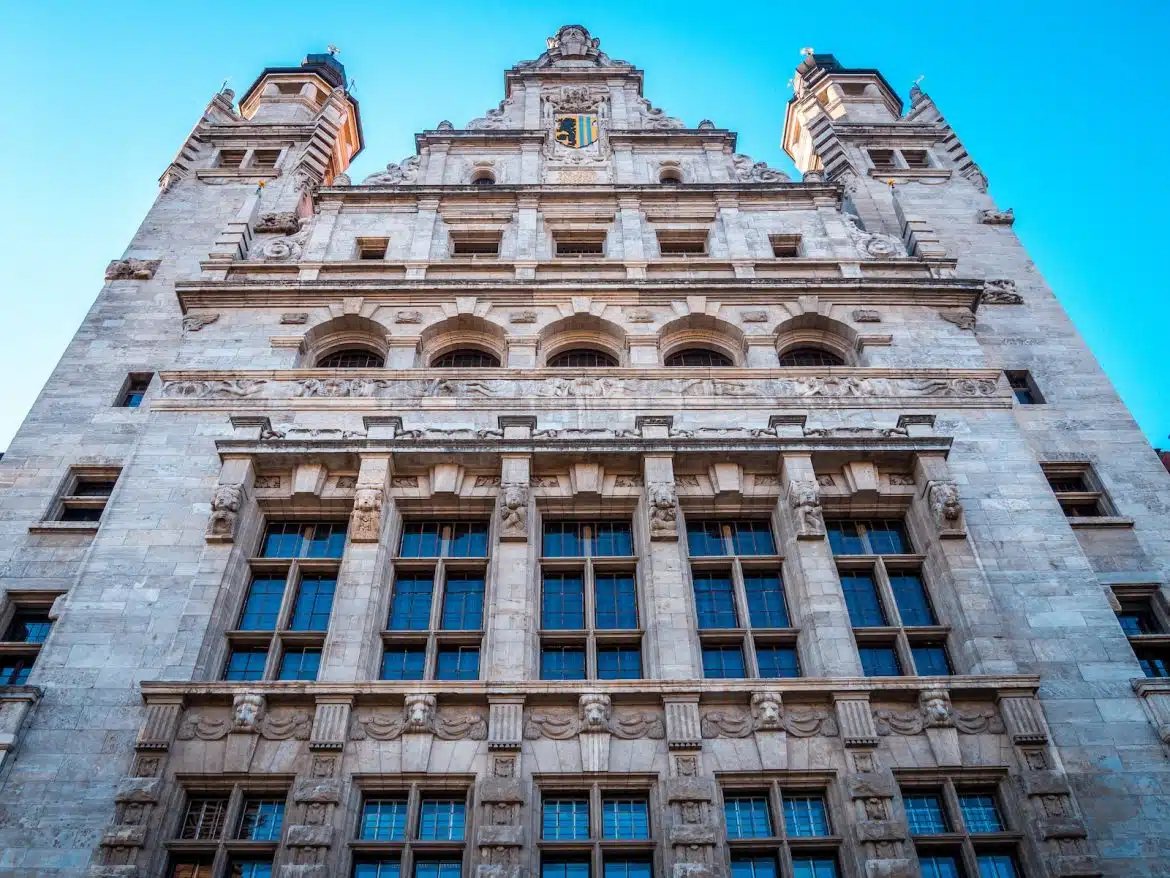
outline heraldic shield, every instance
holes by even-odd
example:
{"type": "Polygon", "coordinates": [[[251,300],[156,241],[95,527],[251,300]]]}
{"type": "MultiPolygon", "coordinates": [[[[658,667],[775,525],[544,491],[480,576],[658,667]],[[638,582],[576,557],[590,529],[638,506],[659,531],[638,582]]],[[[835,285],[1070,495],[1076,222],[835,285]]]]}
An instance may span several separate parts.
{"type": "Polygon", "coordinates": [[[559,144],[572,148],[581,148],[586,147],[598,140],[598,119],[596,115],[584,114],[582,115],[558,115],[555,119],[555,139],[559,144]]]}

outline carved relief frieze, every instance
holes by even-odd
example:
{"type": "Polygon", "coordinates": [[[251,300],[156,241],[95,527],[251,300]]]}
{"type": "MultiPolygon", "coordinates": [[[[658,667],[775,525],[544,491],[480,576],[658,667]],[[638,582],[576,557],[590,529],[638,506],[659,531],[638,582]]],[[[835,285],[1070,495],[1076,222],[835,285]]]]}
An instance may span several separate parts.
{"type": "Polygon", "coordinates": [[[781,706],[779,702],[765,703],[757,702],[755,711],[733,706],[705,709],[701,711],[701,737],[708,739],[723,737],[732,738],[744,738],[761,729],[781,729],[795,737],[809,737],[816,736],[835,737],[839,734],[837,722],[829,710],[821,707],[799,707],[781,706]]]}
{"type": "Polygon", "coordinates": [[[577,710],[568,707],[534,708],[526,712],[523,735],[526,740],[550,739],[563,740],[574,738],[584,731],[605,731],[622,740],[632,740],[641,738],[660,739],[665,737],[664,715],[659,711],[632,708],[612,707],[604,695],[583,696],[577,710]]]}
{"type": "Polygon", "coordinates": [[[161,264],[161,259],[145,259],[127,258],[111,261],[105,271],[105,280],[109,281],[122,280],[151,280],[161,264]]]}

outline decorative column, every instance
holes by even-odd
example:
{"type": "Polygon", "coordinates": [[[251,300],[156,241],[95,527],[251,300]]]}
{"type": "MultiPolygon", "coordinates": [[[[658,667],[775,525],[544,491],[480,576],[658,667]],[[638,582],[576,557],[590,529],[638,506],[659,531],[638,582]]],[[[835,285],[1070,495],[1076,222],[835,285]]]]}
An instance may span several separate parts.
{"type": "Polygon", "coordinates": [[[409,252],[406,262],[407,278],[419,279],[424,277],[427,264],[430,258],[431,248],[436,221],[439,202],[437,198],[424,198],[420,197],[417,202],[417,211],[411,237],[409,252]]]}
{"type": "Polygon", "coordinates": [[[521,874],[520,856],[524,842],[522,811],[524,802],[523,789],[519,780],[523,722],[524,696],[489,696],[488,747],[489,773],[477,783],[477,798],[481,816],[476,838],[479,860],[475,868],[476,878],[518,878],[521,874]]]}
{"type": "Polygon", "coordinates": [[[516,229],[516,246],[514,258],[517,279],[531,279],[535,277],[535,270],[538,259],[538,231],[539,223],[538,209],[539,199],[534,196],[519,196],[517,200],[516,229]]]}
{"type": "Polygon", "coordinates": [[[781,494],[777,516],[785,557],[790,559],[788,588],[792,589],[796,597],[791,603],[799,616],[793,621],[801,628],[800,643],[808,676],[861,676],[862,672],[836,567],[826,535],[815,473],[810,454],[805,451],[781,454],[781,494]]]}
{"type": "Polygon", "coordinates": [[[617,220],[620,228],[623,251],[622,258],[626,266],[628,277],[635,279],[645,279],[647,259],[643,241],[644,227],[640,199],[635,196],[623,196],[618,199],[619,210],[617,220]]]}
{"type": "Polygon", "coordinates": [[[664,696],[667,743],[669,751],[669,776],[665,783],[664,796],[667,806],[667,839],[670,846],[669,861],[672,878],[712,878],[719,873],[716,863],[717,822],[714,815],[715,781],[704,775],[702,759],[702,741],[698,694],[664,696]]]}
{"type": "Polygon", "coordinates": [[[360,461],[346,548],[338,574],[328,633],[324,647],[318,680],[332,682],[346,682],[367,677],[375,662],[376,634],[384,620],[377,618],[381,595],[389,576],[389,565],[384,561],[383,543],[390,530],[389,515],[385,514],[392,472],[391,454],[363,454],[360,461]]]}
{"type": "MultiPolygon", "coordinates": [[[[339,199],[320,204],[319,210],[313,218],[308,240],[303,249],[302,261],[308,263],[320,263],[324,261],[343,202],[339,199]]],[[[316,267],[303,267],[299,273],[299,279],[306,281],[316,280],[320,269],[316,267]]]]}
{"type": "Polygon", "coordinates": [[[739,211],[738,197],[732,194],[716,196],[719,222],[723,229],[728,248],[727,257],[732,263],[736,277],[754,277],[755,273],[752,254],[749,247],[739,211]]]}
{"type": "MultiPolygon", "coordinates": [[[[491,568],[494,581],[489,591],[491,598],[487,611],[488,627],[486,645],[486,678],[495,681],[515,681],[531,679],[536,676],[532,661],[537,652],[535,627],[531,622],[538,615],[533,604],[531,583],[535,548],[529,543],[532,515],[530,490],[531,456],[527,454],[502,454],[500,484],[496,505],[491,568]]],[[[536,418],[529,416],[501,416],[498,421],[505,439],[529,439],[536,426],[536,418]]]]}
{"type": "MultiPolygon", "coordinates": [[[[643,457],[644,506],[637,516],[636,528],[644,546],[646,601],[649,618],[643,621],[647,634],[648,676],[664,679],[699,679],[703,674],[694,618],[694,604],[679,543],[680,525],[672,454],[648,454],[643,457]]],[[[635,420],[643,439],[668,439],[672,418],[643,416],[635,420]]]]}

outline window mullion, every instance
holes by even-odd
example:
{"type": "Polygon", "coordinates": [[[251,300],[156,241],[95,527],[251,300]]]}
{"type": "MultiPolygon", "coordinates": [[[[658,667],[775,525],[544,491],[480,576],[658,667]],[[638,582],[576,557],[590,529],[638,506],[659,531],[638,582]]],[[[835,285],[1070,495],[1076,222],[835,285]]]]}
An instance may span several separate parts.
{"type": "Polygon", "coordinates": [[[894,595],[883,556],[876,555],[873,569],[875,584],[879,597],[884,609],[887,622],[891,627],[902,627],[901,615],[894,595]]]}
{"type": "Polygon", "coordinates": [[[742,647],[744,651],[745,675],[749,678],[758,678],[760,674],[756,654],[754,639],[751,635],[751,628],[750,611],[747,601],[741,559],[737,556],[733,556],[731,572],[732,578],[733,595],[736,606],[738,622],[741,629],[745,629],[746,633],[742,640],[742,647]]]}
{"type": "Polygon", "coordinates": [[[301,578],[301,573],[298,561],[294,559],[290,564],[286,574],[285,585],[276,621],[275,630],[280,631],[289,630],[295,607],[296,597],[299,591],[298,585],[301,578]]]}
{"type": "Polygon", "coordinates": [[[788,841],[783,809],[783,797],[778,780],[773,780],[769,783],[768,794],[768,804],[771,812],[770,817],[772,824],[772,836],[788,841]]]}

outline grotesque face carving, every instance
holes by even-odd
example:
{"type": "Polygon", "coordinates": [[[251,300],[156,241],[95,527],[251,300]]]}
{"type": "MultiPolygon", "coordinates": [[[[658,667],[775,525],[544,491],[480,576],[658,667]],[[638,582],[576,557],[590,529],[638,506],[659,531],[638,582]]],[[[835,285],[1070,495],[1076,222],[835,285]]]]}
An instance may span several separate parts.
{"type": "Polygon", "coordinates": [[[782,705],[780,693],[762,692],[752,695],[752,705],[756,718],[756,729],[773,730],[782,728],[782,705]]]}
{"type": "Polygon", "coordinates": [[[408,695],[405,700],[404,711],[407,731],[415,732],[432,731],[433,723],[436,704],[436,699],[434,695],[424,694],[426,695],[408,695]]]}
{"type": "Polygon", "coordinates": [[[247,693],[236,695],[233,701],[232,722],[233,731],[251,732],[256,730],[256,725],[262,717],[265,709],[265,699],[263,695],[247,693]]]}
{"type": "Polygon", "coordinates": [[[951,713],[951,701],[948,693],[943,690],[931,690],[920,693],[920,707],[927,727],[944,727],[952,724],[951,713]]]}
{"type": "Polygon", "coordinates": [[[382,492],[381,488],[373,487],[366,487],[358,490],[355,495],[355,508],[358,512],[367,513],[372,513],[380,510],[382,503],[382,492]]]}
{"type": "Polygon", "coordinates": [[[602,731],[607,730],[611,706],[610,696],[598,694],[585,694],[580,697],[580,713],[583,731],[602,731]]]}

